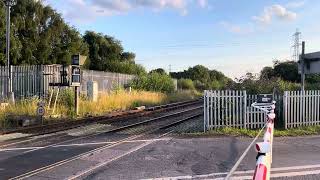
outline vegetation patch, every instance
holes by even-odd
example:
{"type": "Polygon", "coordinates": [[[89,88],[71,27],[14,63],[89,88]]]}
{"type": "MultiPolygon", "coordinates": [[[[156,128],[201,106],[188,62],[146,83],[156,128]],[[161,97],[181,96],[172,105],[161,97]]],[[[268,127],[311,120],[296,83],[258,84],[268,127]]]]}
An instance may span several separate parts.
{"type": "Polygon", "coordinates": [[[143,74],[139,76],[131,82],[130,86],[134,89],[149,91],[155,91],[169,93],[174,92],[175,88],[174,82],[173,81],[170,76],[164,73],[152,72],[151,72],[147,74],[143,74]]]}
{"type": "MultiPolygon", "coordinates": [[[[235,128],[225,127],[227,128],[216,129],[218,130],[212,130],[205,132],[199,132],[182,134],[182,135],[193,136],[234,136],[238,137],[240,136],[251,137],[255,137],[258,133],[260,130],[241,129],[235,128]]],[[[315,135],[319,135],[320,133],[320,126],[318,125],[316,126],[305,126],[297,128],[287,129],[286,130],[282,129],[275,129],[274,134],[275,137],[287,137],[291,136],[293,137],[298,136],[315,135]]],[[[260,136],[262,137],[264,133],[264,131],[263,131],[260,136]]]]}
{"type": "MultiPolygon", "coordinates": [[[[165,93],[158,92],[138,91],[134,90],[130,92],[126,91],[122,89],[119,89],[109,93],[103,93],[99,95],[98,101],[94,102],[89,100],[84,96],[80,96],[79,109],[79,117],[96,116],[106,114],[113,111],[131,109],[138,106],[150,106],[164,104],[174,102],[192,100],[198,98],[199,94],[194,91],[183,91],[172,93],[165,94],[165,93]]],[[[0,109],[0,127],[12,126],[17,123],[10,119],[12,117],[29,117],[36,116],[37,103],[40,101],[38,98],[31,98],[29,99],[21,100],[16,102],[15,105],[11,104],[5,108],[0,109]]],[[[58,115],[55,117],[64,118],[75,118],[74,109],[73,111],[74,103],[74,92],[70,89],[62,90],[57,101],[56,108],[54,114],[52,111],[52,107],[49,109],[46,107],[47,116],[54,115],[58,115]]]]}

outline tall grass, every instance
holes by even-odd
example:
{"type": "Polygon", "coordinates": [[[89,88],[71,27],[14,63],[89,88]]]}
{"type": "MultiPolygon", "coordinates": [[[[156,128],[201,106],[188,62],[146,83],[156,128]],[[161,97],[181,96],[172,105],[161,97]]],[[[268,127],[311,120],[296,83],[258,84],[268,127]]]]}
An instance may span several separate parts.
{"type": "Polygon", "coordinates": [[[32,116],[36,115],[37,103],[40,101],[36,98],[29,98],[31,99],[27,99],[19,101],[14,104],[9,104],[6,108],[0,109],[0,128],[6,126],[4,125],[8,123],[8,116],[32,116]]]}
{"type": "Polygon", "coordinates": [[[138,106],[147,105],[155,105],[159,104],[164,103],[167,101],[167,97],[165,94],[156,92],[137,91],[133,91],[130,93],[123,90],[118,91],[107,94],[107,93],[100,94],[97,102],[94,102],[82,99],[80,100],[79,109],[80,116],[95,115],[100,115],[111,111],[118,110],[123,110],[131,108],[138,106]]]}
{"type": "MultiPolygon", "coordinates": [[[[195,99],[199,95],[193,91],[185,91],[174,93],[167,94],[158,92],[138,91],[127,92],[126,90],[118,89],[113,92],[109,93],[105,93],[99,94],[98,102],[94,102],[87,100],[85,96],[80,96],[79,107],[79,117],[102,115],[116,110],[124,110],[144,105],[148,106],[187,100],[195,99]]],[[[0,127],[4,121],[8,120],[8,116],[12,115],[15,116],[35,116],[36,114],[37,104],[40,100],[36,98],[32,98],[18,101],[14,104],[11,104],[4,109],[0,109],[0,127]]],[[[66,89],[61,91],[57,102],[56,109],[54,114],[52,114],[52,106],[49,110],[46,105],[46,116],[55,115],[59,115],[56,117],[61,117],[74,118],[75,116],[73,109],[74,105],[74,91],[66,89]]]]}

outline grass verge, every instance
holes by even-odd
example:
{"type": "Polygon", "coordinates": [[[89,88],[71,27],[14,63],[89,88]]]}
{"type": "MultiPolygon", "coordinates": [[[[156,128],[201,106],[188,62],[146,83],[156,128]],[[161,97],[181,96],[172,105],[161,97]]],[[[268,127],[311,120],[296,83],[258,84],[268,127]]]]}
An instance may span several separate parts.
{"type": "MultiPolygon", "coordinates": [[[[232,128],[226,127],[228,128],[223,128],[216,130],[212,130],[205,132],[199,132],[184,134],[182,135],[195,136],[220,136],[224,135],[231,136],[237,136],[237,137],[241,136],[250,137],[254,137],[258,134],[259,130],[241,129],[236,128],[232,128]]],[[[274,136],[277,137],[287,137],[292,136],[290,137],[300,136],[315,135],[319,135],[320,133],[320,126],[305,126],[303,127],[295,128],[283,130],[276,129],[274,132],[274,136]]],[[[262,137],[264,133],[261,133],[262,137]]]]}
{"type": "MultiPolygon", "coordinates": [[[[121,110],[125,110],[133,108],[139,106],[150,106],[182,101],[192,100],[198,98],[199,94],[193,91],[184,91],[168,94],[161,93],[157,92],[137,91],[128,92],[124,90],[117,90],[110,93],[103,93],[99,95],[98,101],[94,102],[87,100],[87,97],[81,96],[79,104],[79,116],[81,117],[102,115],[108,113],[112,111],[121,110]]],[[[5,108],[0,110],[0,128],[10,121],[10,117],[15,116],[13,117],[35,116],[36,114],[37,104],[40,100],[36,98],[31,98],[19,101],[14,104],[12,104],[5,108]]],[[[69,118],[74,118],[75,116],[73,111],[74,101],[74,91],[65,89],[59,95],[56,108],[54,115],[59,115],[56,117],[69,118]]],[[[47,115],[53,115],[51,109],[46,109],[47,115]]]]}

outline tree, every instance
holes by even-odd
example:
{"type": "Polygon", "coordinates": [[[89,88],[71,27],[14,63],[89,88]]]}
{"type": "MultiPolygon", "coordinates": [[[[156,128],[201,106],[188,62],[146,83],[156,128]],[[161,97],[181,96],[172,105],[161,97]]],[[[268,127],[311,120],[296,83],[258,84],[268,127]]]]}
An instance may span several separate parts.
{"type": "Polygon", "coordinates": [[[225,87],[231,80],[222,73],[218,71],[214,70],[210,70],[204,66],[200,65],[195,65],[197,66],[191,67],[189,69],[182,72],[173,72],[169,74],[174,78],[179,79],[190,79],[195,82],[194,83],[195,87],[200,90],[209,89],[221,89],[225,87]]]}
{"type": "MultiPolygon", "coordinates": [[[[280,78],[283,80],[295,83],[300,83],[301,81],[301,76],[298,71],[298,63],[293,61],[286,61],[282,62],[278,60],[273,61],[275,62],[273,67],[264,67],[260,73],[260,79],[263,79],[268,80],[280,78]]],[[[307,74],[305,79],[307,83],[311,83],[312,84],[316,83],[320,83],[320,74],[307,74]]]]}
{"type": "Polygon", "coordinates": [[[266,66],[268,67],[265,67],[261,70],[260,75],[260,79],[265,79],[269,80],[269,79],[273,78],[275,73],[274,74],[274,69],[272,67],[266,66]]]}
{"type": "Polygon", "coordinates": [[[84,41],[88,44],[89,50],[89,61],[88,65],[89,69],[95,70],[115,72],[121,73],[134,74],[138,74],[145,73],[145,69],[142,66],[135,64],[135,54],[130,52],[124,52],[123,48],[120,41],[112,37],[107,35],[103,35],[102,33],[98,33],[91,31],[86,31],[83,37],[84,41]]]}
{"type": "MultiPolygon", "coordinates": [[[[84,55],[88,55],[88,49],[79,32],[65,23],[60,14],[59,14],[49,6],[44,6],[41,1],[27,0],[17,1],[16,5],[12,7],[11,18],[12,25],[11,26],[11,41],[10,56],[12,65],[27,64],[52,64],[56,63],[63,64],[70,64],[71,55],[80,53],[84,55]]],[[[1,0],[0,15],[0,41],[5,42],[5,11],[5,7],[1,0]]],[[[0,47],[0,66],[5,64],[4,56],[5,48],[4,42],[0,47]]]]}
{"type": "Polygon", "coordinates": [[[123,52],[121,55],[121,61],[124,61],[134,63],[135,62],[135,58],[137,56],[133,53],[131,52],[123,52]]]}
{"type": "Polygon", "coordinates": [[[274,75],[275,77],[279,77],[283,79],[284,80],[292,82],[300,82],[300,76],[298,72],[298,63],[293,61],[288,61],[284,62],[281,62],[274,65],[274,75]]]}
{"type": "Polygon", "coordinates": [[[164,74],[162,75],[167,74],[164,69],[160,68],[158,68],[153,70],[152,70],[148,73],[155,73],[155,72],[160,74],[164,74]]]}

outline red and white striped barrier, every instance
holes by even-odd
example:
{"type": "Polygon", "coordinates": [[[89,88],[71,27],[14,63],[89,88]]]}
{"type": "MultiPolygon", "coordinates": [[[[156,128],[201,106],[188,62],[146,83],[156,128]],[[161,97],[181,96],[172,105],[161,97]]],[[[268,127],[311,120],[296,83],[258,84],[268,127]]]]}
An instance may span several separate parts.
{"type": "Polygon", "coordinates": [[[256,164],[255,172],[254,173],[253,180],[269,180],[270,178],[270,172],[272,160],[272,149],[273,139],[275,112],[274,114],[275,106],[274,102],[272,106],[271,104],[271,109],[267,115],[267,120],[266,131],[263,138],[263,142],[257,143],[256,144],[256,149],[258,153],[256,159],[257,159],[256,164]]]}

